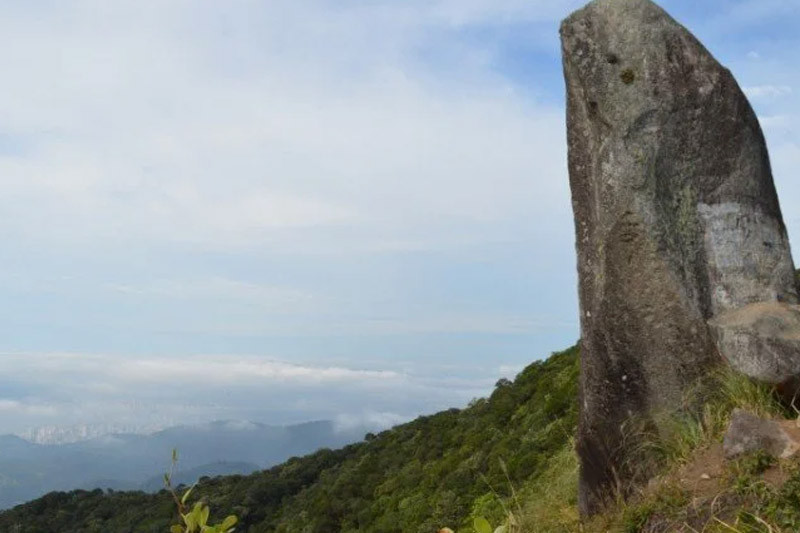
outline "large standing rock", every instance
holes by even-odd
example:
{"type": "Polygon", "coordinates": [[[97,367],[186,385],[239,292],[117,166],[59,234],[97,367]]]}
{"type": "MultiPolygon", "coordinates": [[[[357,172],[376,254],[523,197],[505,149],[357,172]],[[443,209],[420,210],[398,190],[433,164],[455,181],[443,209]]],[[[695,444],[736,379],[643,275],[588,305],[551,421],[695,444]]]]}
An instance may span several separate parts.
{"type": "Polygon", "coordinates": [[[581,461],[580,504],[583,514],[595,512],[609,492],[628,476],[623,424],[629,417],[679,405],[685,390],[723,355],[742,371],[778,384],[800,373],[800,349],[792,329],[799,312],[791,304],[772,309],[768,325],[753,316],[761,311],[754,308],[749,316],[726,316],[758,302],[798,303],[793,264],[762,134],[756,116],[731,74],[684,28],[650,0],[596,0],[563,21],[561,31],[568,104],[569,168],[577,237],[582,337],[581,409],[578,448],[581,461]],[[765,344],[773,348],[763,365],[753,361],[765,344]],[[773,343],[774,331],[784,332],[773,343]],[[760,326],[750,332],[747,324],[760,326]]]}

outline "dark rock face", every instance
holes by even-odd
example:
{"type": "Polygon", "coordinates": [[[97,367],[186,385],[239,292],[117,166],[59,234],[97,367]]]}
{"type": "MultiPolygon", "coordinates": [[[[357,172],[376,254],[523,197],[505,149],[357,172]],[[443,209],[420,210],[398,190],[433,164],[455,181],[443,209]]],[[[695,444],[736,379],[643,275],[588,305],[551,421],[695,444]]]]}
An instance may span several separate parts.
{"type": "MultiPolygon", "coordinates": [[[[579,501],[584,515],[598,510],[608,492],[626,481],[626,451],[623,444],[625,420],[679,405],[686,389],[724,356],[739,369],[757,377],[769,374],[774,383],[800,373],[800,348],[793,355],[781,347],[780,363],[750,364],[765,336],[757,332],[751,340],[742,328],[730,334],[724,321],[709,327],[708,321],[756,302],[798,303],[793,263],[773,181],[766,146],[756,116],[731,74],[684,28],[650,0],[596,0],[562,22],[561,34],[568,103],[569,170],[577,240],[582,339],[581,409],[578,444],[581,466],[579,501]],[[728,351],[750,342],[750,355],[732,357],[728,351]]],[[[789,305],[779,320],[788,320],[797,310],[789,305]]],[[[784,334],[783,343],[795,342],[784,334]]]]}

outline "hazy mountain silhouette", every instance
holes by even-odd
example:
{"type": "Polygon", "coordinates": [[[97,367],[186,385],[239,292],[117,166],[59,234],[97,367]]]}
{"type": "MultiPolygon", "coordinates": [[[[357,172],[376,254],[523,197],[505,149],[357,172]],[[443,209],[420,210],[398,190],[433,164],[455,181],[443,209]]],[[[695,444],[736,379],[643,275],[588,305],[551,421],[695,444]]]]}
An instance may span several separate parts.
{"type": "Polygon", "coordinates": [[[319,421],[287,426],[272,426],[251,422],[217,421],[200,425],[172,427],[149,435],[114,434],[74,443],[59,445],[35,444],[11,435],[0,436],[0,508],[6,508],[55,490],[88,489],[94,488],[158,490],[163,486],[163,473],[169,469],[172,449],[179,449],[179,465],[174,477],[177,483],[192,483],[200,477],[236,473],[245,474],[280,463],[293,456],[305,455],[321,448],[337,448],[361,439],[368,428],[355,428],[340,432],[331,421],[319,421]]]}

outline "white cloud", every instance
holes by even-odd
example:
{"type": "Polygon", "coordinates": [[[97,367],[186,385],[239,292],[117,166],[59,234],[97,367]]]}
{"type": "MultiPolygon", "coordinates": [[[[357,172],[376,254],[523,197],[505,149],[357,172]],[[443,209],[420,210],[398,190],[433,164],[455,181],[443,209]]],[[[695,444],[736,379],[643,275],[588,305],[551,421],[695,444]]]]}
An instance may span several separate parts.
{"type": "Polygon", "coordinates": [[[758,117],[760,125],[766,130],[777,127],[785,126],[789,124],[789,116],[785,115],[770,115],[766,116],[760,116],[758,117]]]}
{"type": "MultiPolygon", "coordinates": [[[[470,313],[458,314],[452,314],[440,313],[435,315],[427,314],[423,311],[413,316],[405,316],[393,318],[370,318],[357,326],[363,330],[374,334],[405,333],[473,333],[520,334],[543,330],[562,329],[573,329],[577,327],[577,321],[566,320],[555,317],[543,317],[517,316],[509,314],[470,313]]],[[[336,329],[341,330],[346,325],[338,325],[336,329]]]]}
{"type": "Polygon", "coordinates": [[[572,243],[563,111],[537,101],[538,86],[520,87],[497,69],[494,44],[474,39],[470,30],[511,23],[548,21],[547,36],[556,42],[556,22],[576,1],[513,0],[332,2],[151,2],[79,0],[43,5],[13,2],[0,8],[1,68],[5,82],[0,87],[0,234],[10,251],[0,273],[0,288],[18,301],[43,303],[49,315],[27,318],[25,305],[11,319],[63,332],[48,350],[91,329],[76,345],[106,348],[92,333],[127,335],[148,344],[157,333],[189,339],[214,336],[424,334],[438,331],[516,334],[540,324],[520,311],[447,309],[452,299],[411,315],[405,285],[433,278],[422,269],[413,281],[386,257],[467,250],[474,256],[487,253],[479,247],[522,242],[531,249],[552,241],[571,255],[572,243]],[[349,260],[351,272],[328,280],[325,264],[349,260]]]}
{"type": "Polygon", "coordinates": [[[563,137],[563,118],[557,110],[533,106],[486,66],[471,64],[467,45],[455,61],[452,79],[443,80],[409,56],[439,27],[518,17],[538,19],[556,16],[564,7],[550,2],[387,3],[339,9],[312,3],[258,5],[242,2],[223,11],[181,2],[154,5],[138,14],[127,1],[98,9],[94,1],[84,0],[46,12],[22,7],[24,23],[0,23],[0,42],[8,52],[0,62],[7,81],[0,90],[0,116],[9,133],[30,146],[21,153],[0,158],[6,226],[15,236],[64,242],[187,242],[210,248],[253,246],[328,248],[331,239],[310,233],[286,235],[288,229],[332,227],[343,246],[352,238],[384,243],[388,234],[401,241],[408,221],[428,224],[428,237],[434,240],[443,219],[455,217],[489,222],[523,215],[526,210],[552,211],[554,205],[566,210],[566,179],[535,180],[530,169],[547,176],[565,176],[563,137]],[[365,236],[360,228],[385,229],[379,235],[365,236]]]}
{"type": "Polygon", "coordinates": [[[777,97],[791,95],[793,91],[791,87],[784,85],[762,85],[758,86],[744,87],[743,90],[749,98],[775,98],[777,97]]]}
{"type": "Polygon", "coordinates": [[[770,20],[791,20],[792,16],[800,13],[800,5],[794,0],[740,0],[720,9],[716,19],[717,25],[721,28],[725,27],[730,32],[770,20]]]}
{"type": "Polygon", "coordinates": [[[19,368],[48,380],[69,375],[77,378],[71,386],[77,388],[89,387],[95,392],[103,391],[104,387],[96,387],[99,382],[112,392],[142,385],[169,383],[190,383],[194,386],[212,386],[260,384],[264,386],[277,382],[288,384],[360,383],[371,386],[386,381],[404,380],[404,376],[393,371],[352,369],[332,366],[305,366],[251,356],[233,355],[177,357],[148,357],[132,358],[110,355],[56,353],[25,356],[9,354],[0,357],[0,366],[6,375],[25,379],[19,368]]]}
{"type": "Polygon", "coordinates": [[[58,412],[54,406],[7,399],[0,399],[0,413],[10,413],[19,416],[28,416],[32,417],[45,416],[55,416],[58,412]]]}
{"type": "Polygon", "coordinates": [[[497,369],[497,374],[508,379],[514,379],[524,368],[520,365],[502,365],[497,369]]]}
{"type": "Polygon", "coordinates": [[[285,311],[289,309],[295,309],[308,303],[314,298],[313,294],[302,290],[286,287],[247,282],[215,276],[206,278],[166,279],[148,281],[138,284],[119,284],[111,283],[107,284],[107,288],[112,291],[124,294],[160,297],[172,299],[203,299],[248,301],[262,304],[276,311],[285,311]]]}
{"type": "Polygon", "coordinates": [[[410,421],[412,417],[389,412],[381,412],[367,411],[360,413],[346,413],[337,415],[334,419],[335,429],[340,432],[344,432],[363,427],[372,427],[378,430],[383,430],[410,421]]]}
{"type": "Polygon", "coordinates": [[[491,388],[495,376],[470,378],[444,375],[431,376],[381,369],[363,369],[332,365],[300,365],[258,357],[236,355],[132,358],[100,354],[42,353],[40,354],[0,354],[0,373],[27,397],[0,399],[0,434],[38,426],[94,424],[136,427],[163,427],[180,423],[196,423],[211,420],[251,420],[270,423],[278,423],[322,418],[334,420],[341,430],[362,425],[385,428],[425,413],[454,406],[464,406],[470,398],[486,394],[491,388]]]}
{"type": "MultiPolygon", "coordinates": [[[[334,412],[361,413],[366,400],[377,417],[406,416],[462,403],[490,387],[493,379],[451,374],[433,379],[385,368],[386,356],[359,345],[366,336],[470,333],[508,335],[573,326],[570,322],[532,319],[526,308],[499,309],[497,304],[476,307],[493,276],[482,270],[461,281],[449,279],[455,267],[495,253],[500,244],[524,242],[527,250],[551,243],[572,256],[572,242],[563,111],[554,104],[538,102],[536,81],[521,88],[498,69],[496,43],[477,41],[472,32],[509,24],[548,22],[546,37],[526,34],[526,46],[556,42],[556,21],[580,0],[428,0],[357,2],[227,2],[78,0],[51,3],[11,2],[0,8],[0,66],[4,80],[0,87],[0,235],[6,243],[0,289],[14,304],[3,311],[8,330],[37,331],[20,345],[53,342],[50,349],[147,350],[165,337],[183,347],[205,345],[258,352],[267,336],[338,336],[350,343],[352,362],[374,356],[375,366],[298,364],[243,355],[127,358],[113,355],[35,354],[0,356],[0,374],[31,392],[31,405],[57,405],[59,419],[43,422],[74,423],[100,419],[135,424],[197,418],[247,417],[255,413],[264,418],[277,410],[313,416],[334,412]],[[423,255],[468,249],[463,257],[425,257],[425,265],[385,261],[385,256],[423,255]],[[461,306],[450,283],[468,286],[472,300],[461,306]],[[447,289],[424,302],[430,287],[447,289]]],[[[5,409],[0,425],[12,423],[12,409],[5,409]]],[[[560,253],[548,248],[540,263],[560,253]]]]}
{"type": "Polygon", "coordinates": [[[358,370],[335,367],[311,367],[237,356],[218,356],[214,357],[194,357],[190,360],[148,359],[124,362],[115,366],[114,371],[118,379],[138,383],[158,383],[182,380],[198,385],[211,384],[243,385],[257,383],[267,385],[271,382],[309,384],[332,383],[348,383],[353,382],[374,385],[383,381],[403,379],[403,376],[391,371],[358,370]]]}
{"type": "Polygon", "coordinates": [[[581,0],[556,0],[552,1],[538,0],[441,0],[430,2],[418,1],[408,2],[418,13],[424,14],[427,10],[450,24],[457,26],[478,23],[515,23],[548,20],[554,20],[564,17],[570,10],[586,3],[581,0]]]}

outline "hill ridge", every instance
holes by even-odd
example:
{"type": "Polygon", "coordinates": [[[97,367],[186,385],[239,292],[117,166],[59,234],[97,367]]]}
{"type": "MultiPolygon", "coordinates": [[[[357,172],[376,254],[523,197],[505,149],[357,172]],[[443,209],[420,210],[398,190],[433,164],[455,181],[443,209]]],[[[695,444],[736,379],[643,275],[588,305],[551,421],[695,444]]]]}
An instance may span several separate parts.
{"type": "MultiPolygon", "coordinates": [[[[576,426],[578,350],[574,347],[531,364],[512,381],[500,380],[489,398],[475,400],[465,409],[452,409],[419,418],[337,450],[323,449],[255,474],[204,478],[193,493],[208,502],[215,515],[237,514],[241,521],[237,531],[260,532],[431,532],[448,525],[452,527],[468,524],[477,514],[498,522],[503,515],[503,500],[511,496],[512,489],[521,490],[548,470],[551,459],[564,450],[571,452],[571,438],[576,426]]],[[[108,533],[166,531],[174,516],[171,497],[164,491],[157,494],[98,490],[53,493],[0,514],[0,531],[31,533],[57,531],[61,533],[98,532],[108,533]]]]}

